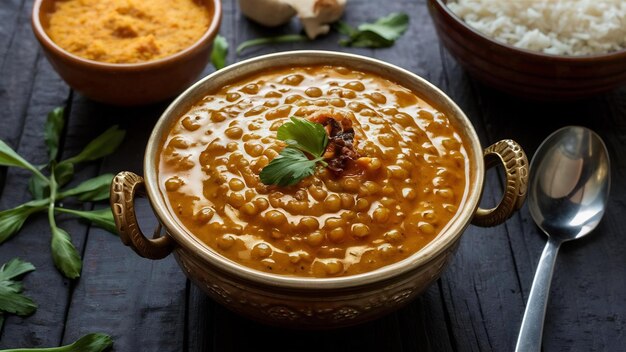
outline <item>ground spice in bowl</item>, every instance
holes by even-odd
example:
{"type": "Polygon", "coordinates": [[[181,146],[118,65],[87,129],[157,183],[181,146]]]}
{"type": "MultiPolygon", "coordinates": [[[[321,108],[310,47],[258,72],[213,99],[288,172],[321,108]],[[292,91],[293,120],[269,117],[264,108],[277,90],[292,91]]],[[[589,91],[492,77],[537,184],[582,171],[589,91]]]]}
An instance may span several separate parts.
{"type": "Polygon", "coordinates": [[[65,0],[55,2],[53,11],[47,14],[48,18],[46,32],[56,44],[73,54],[91,60],[110,63],[136,63],[150,61],[166,57],[181,51],[200,39],[210,25],[211,12],[202,2],[191,0],[152,0],[148,1],[130,0],[65,0]]]}

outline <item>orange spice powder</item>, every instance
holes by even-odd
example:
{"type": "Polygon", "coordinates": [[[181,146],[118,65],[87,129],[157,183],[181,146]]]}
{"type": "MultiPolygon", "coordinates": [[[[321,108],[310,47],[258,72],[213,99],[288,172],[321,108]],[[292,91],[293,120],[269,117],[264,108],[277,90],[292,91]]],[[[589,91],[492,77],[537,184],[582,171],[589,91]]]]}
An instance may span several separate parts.
{"type": "Polygon", "coordinates": [[[55,2],[55,9],[49,15],[46,31],[52,40],[66,50],[78,56],[92,60],[111,63],[136,63],[160,59],[176,53],[190,46],[200,38],[209,27],[211,15],[210,10],[199,1],[186,0],[59,0],[55,2]]]}

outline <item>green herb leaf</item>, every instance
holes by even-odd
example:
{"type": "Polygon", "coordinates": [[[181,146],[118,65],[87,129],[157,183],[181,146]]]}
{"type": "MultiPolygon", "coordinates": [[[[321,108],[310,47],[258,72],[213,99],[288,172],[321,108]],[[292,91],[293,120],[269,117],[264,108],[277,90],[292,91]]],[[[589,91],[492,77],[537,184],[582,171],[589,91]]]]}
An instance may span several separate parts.
{"type": "Polygon", "coordinates": [[[0,267],[0,282],[5,281],[12,280],[26,273],[34,271],[35,269],[34,265],[28,262],[26,262],[18,258],[14,258],[0,267]]]}
{"type": "Polygon", "coordinates": [[[45,210],[48,203],[48,200],[35,200],[23,204],[15,208],[2,211],[0,211],[0,243],[2,243],[19,231],[28,217],[35,212],[45,210]]]}
{"type": "Polygon", "coordinates": [[[257,38],[249,40],[243,42],[237,47],[236,51],[239,56],[242,52],[251,47],[263,45],[268,45],[286,43],[302,42],[310,40],[305,35],[287,34],[288,35],[283,35],[272,37],[257,38]]]}
{"type": "Polygon", "coordinates": [[[56,160],[58,153],[59,142],[64,125],[64,109],[61,107],[57,107],[48,114],[47,120],[44,129],[44,139],[46,144],[48,148],[49,156],[49,160],[56,160]]]}
{"type": "Polygon", "coordinates": [[[339,21],[335,23],[334,28],[341,34],[351,37],[357,34],[358,32],[355,28],[345,22],[341,21],[339,21]]]}
{"type": "Polygon", "coordinates": [[[80,201],[97,201],[107,199],[109,198],[110,188],[111,183],[114,176],[113,174],[104,174],[88,180],[75,187],[65,191],[60,192],[56,199],[60,199],[73,196],[77,196],[80,201]]]}
{"type": "Polygon", "coordinates": [[[97,210],[89,211],[81,211],[65,208],[58,208],[57,206],[56,210],[60,212],[66,213],[81,217],[92,222],[93,224],[106,230],[114,234],[117,234],[117,231],[113,215],[110,207],[105,208],[97,210]]]}
{"type": "Polygon", "coordinates": [[[30,193],[34,199],[42,199],[47,197],[49,193],[49,185],[40,178],[35,176],[29,178],[28,189],[30,193]]]}
{"type": "MultiPolygon", "coordinates": [[[[21,282],[13,280],[24,274],[35,270],[35,267],[30,263],[15,258],[0,267],[0,312],[15,314],[24,316],[32,313],[36,310],[37,306],[30,298],[21,294],[23,287],[21,282]]],[[[3,315],[0,324],[0,329],[4,319],[3,315]]]]}
{"type": "Polygon", "coordinates": [[[262,182],[267,185],[291,186],[297,183],[301,180],[313,174],[315,170],[316,164],[321,158],[310,160],[307,157],[302,151],[289,147],[287,147],[262,170],[259,176],[262,182]]]}
{"type": "Polygon", "coordinates": [[[80,276],[82,265],[81,259],[75,247],[71,241],[69,234],[64,230],[51,223],[52,238],[51,245],[53,260],[56,266],[67,278],[74,279],[80,276]]]}
{"type": "Polygon", "coordinates": [[[0,352],[102,352],[112,347],[113,341],[110,336],[99,333],[92,333],[86,335],[69,345],[59,347],[45,348],[25,348],[2,350],[0,352]]]}
{"type": "Polygon", "coordinates": [[[0,282],[0,310],[9,313],[23,316],[31,314],[36,310],[37,306],[32,299],[21,294],[21,290],[16,289],[16,287],[8,284],[9,282],[0,282]]]}
{"type": "Polygon", "coordinates": [[[221,69],[226,66],[226,60],[229,46],[226,38],[220,35],[217,35],[214,40],[212,50],[211,57],[211,61],[213,65],[217,70],[221,69]]]}
{"type": "MultiPolygon", "coordinates": [[[[77,155],[59,163],[58,167],[62,167],[66,164],[75,164],[80,162],[96,160],[112,153],[118,148],[125,136],[125,131],[119,130],[118,126],[113,126],[92,141],[77,155]]],[[[60,179],[59,182],[61,184],[60,179]]]]}
{"type": "Polygon", "coordinates": [[[277,138],[287,142],[289,146],[306,152],[315,157],[321,157],[328,143],[328,136],[325,129],[321,124],[312,122],[308,120],[295,117],[290,117],[291,122],[287,122],[278,128],[277,134],[277,138]]]}
{"type": "Polygon", "coordinates": [[[21,168],[26,169],[30,171],[38,177],[47,182],[47,178],[34,166],[30,163],[24,159],[2,140],[0,140],[0,165],[7,166],[12,166],[21,168]]]}
{"type": "Polygon", "coordinates": [[[404,13],[393,13],[385,17],[379,19],[373,23],[366,23],[362,24],[356,29],[342,22],[334,27],[341,33],[348,36],[350,38],[341,40],[340,44],[344,46],[360,47],[379,48],[392,46],[398,38],[404,34],[408,28],[409,22],[409,16],[404,13]]]}
{"type": "Polygon", "coordinates": [[[385,17],[378,19],[374,24],[366,23],[362,24],[358,27],[359,31],[370,31],[378,34],[389,41],[394,41],[400,37],[401,37],[408,28],[409,22],[409,16],[405,13],[393,13],[385,17]]]}
{"type": "Polygon", "coordinates": [[[73,178],[74,174],[74,164],[66,160],[58,164],[54,169],[54,176],[58,187],[61,187],[68,183],[73,178]]]}

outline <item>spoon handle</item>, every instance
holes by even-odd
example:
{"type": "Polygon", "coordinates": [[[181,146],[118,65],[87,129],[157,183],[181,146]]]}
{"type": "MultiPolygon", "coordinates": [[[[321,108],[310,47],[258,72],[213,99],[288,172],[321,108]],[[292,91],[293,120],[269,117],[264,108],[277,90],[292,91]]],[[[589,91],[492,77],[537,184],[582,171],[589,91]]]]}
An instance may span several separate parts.
{"type": "Polygon", "coordinates": [[[538,352],[541,350],[542,336],[547,303],[556,259],[561,241],[549,237],[538,264],[528,300],[516,346],[515,352],[538,352]]]}

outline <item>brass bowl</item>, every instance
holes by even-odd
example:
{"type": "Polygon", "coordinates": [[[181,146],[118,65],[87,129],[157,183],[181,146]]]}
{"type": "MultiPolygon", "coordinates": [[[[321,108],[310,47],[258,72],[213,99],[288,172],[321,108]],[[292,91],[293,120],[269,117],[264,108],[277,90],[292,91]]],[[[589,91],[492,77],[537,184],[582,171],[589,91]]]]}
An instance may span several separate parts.
{"type": "Polygon", "coordinates": [[[157,102],[176,96],[196,80],[209,61],[213,41],[219,30],[222,15],[221,0],[201,0],[214,11],[209,27],[199,40],[180,52],[157,60],[140,63],[119,64],[100,62],[82,58],[67,51],[53,42],[46,32],[47,14],[54,10],[54,2],[60,0],[35,0],[32,13],[32,27],[35,35],[42,47],[45,55],[53,67],[65,82],[74,89],[94,100],[115,105],[139,105],[157,102]]]}
{"type": "Polygon", "coordinates": [[[122,241],[144,257],[154,259],[162,258],[173,252],[184,273],[211,297],[232,310],[250,318],[271,324],[301,328],[327,328],[357,324],[377,317],[396,309],[410,301],[439,277],[458,244],[461,235],[470,222],[482,226],[496,225],[504,221],[521,206],[525,197],[528,174],[528,163],[524,153],[517,143],[510,140],[501,141],[483,151],[473,126],[457,105],[441,91],[424,79],[396,66],[370,58],[337,52],[313,51],[295,51],[262,56],[235,64],[210,75],[188,89],[171,104],[157,122],[148,143],[144,161],[145,180],[131,172],[122,172],[115,177],[111,187],[111,204],[122,241]],[[447,116],[456,127],[464,142],[470,162],[468,189],[458,212],[444,231],[424,248],[406,259],[370,272],[346,277],[319,278],[284,276],[262,272],[243,266],[223,257],[190,234],[168,210],[165,195],[159,191],[157,169],[158,147],[172,123],[205,95],[241,78],[278,66],[321,65],[347,66],[386,77],[416,92],[447,116]],[[489,168],[500,163],[504,165],[507,181],[503,199],[497,207],[487,210],[477,208],[482,191],[486,164],[489,168]],[[140,231],[135,217],[133,203],[136,193],[145,190],[165,234],[158,230],[154,238],[147,238],[140,231]]]}
{"type": "Polygon", "coordinates": [[[480,32],[469,25],[451,11],[446,5],[449,0],[428,0],[428,8],[440,41],[458,62],[475,78],[490,86],[514,95],[537,100],[568,100],[591,96],[608,91],[626,83],[626,50],[605,54],[577,56],[551,55],[515,47],[498,41],[480,32]]]}

